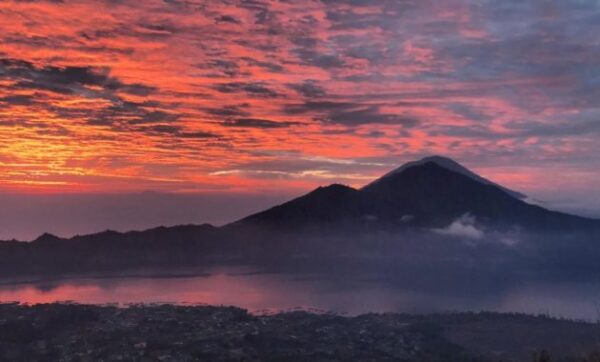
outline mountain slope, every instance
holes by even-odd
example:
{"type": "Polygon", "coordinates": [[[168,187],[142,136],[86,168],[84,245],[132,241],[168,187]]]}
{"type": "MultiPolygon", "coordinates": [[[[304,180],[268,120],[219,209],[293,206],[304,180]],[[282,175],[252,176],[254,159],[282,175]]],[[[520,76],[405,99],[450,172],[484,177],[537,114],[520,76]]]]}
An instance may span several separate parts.
{"type": "Polygon", "coordinates": [[[478,181],[472,177],[452,171],[433,162],[427,162],[406,169],[400,173],[380,179],[377,183],[370,185],[362,190],[364,197],[372,203],[372,207],[377,210],[376,214],[389,220],[407,215],[414,217],[415,223],[422,226],[444,226],[463,215],[468,214],[475,216],[479,221],[490,225],[506,227],[518,226],[525,228],[575,228],[594,224],[591,220],[547,210],[535,205],[531,205],[514,197],[503,188],[492,183],[478,181]]]}
{"type": "Polygon", "coordinates": [[[349,223],[359,219],[364,212],[361,192],[345,185],[334,184],[326,187],[320,187],[305,195],[285,203],[256,214],[251,215],[233,224],[236,225],[251,225],[259,227],[268,227],[282,230],[300,228],[321,227],[327,225],[349,223]]]}

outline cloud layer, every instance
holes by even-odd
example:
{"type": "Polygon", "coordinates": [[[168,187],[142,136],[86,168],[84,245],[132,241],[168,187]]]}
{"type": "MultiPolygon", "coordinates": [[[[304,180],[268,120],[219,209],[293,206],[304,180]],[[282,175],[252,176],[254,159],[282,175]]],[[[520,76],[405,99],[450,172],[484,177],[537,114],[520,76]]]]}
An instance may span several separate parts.
{"type": "Polygon", "coordinates": [[[141,3],[132,0],[10,1],[0,2],[0,45],[0,191],[108,192],[147,189],[178,192],[268,190],[272,188],[305,189],[334,180],[358,186],[402,162],[428,154],[443,154],[457,158],[495,181],[526,192],[552,195],[558,189],[595,190],[600,162],[600,142],[600,46],[596,35],[600,30],[600,4],[596,1],[395,1],[342,0],[288,1],[239,0],[235,1],[151,0],[141,3]]]}

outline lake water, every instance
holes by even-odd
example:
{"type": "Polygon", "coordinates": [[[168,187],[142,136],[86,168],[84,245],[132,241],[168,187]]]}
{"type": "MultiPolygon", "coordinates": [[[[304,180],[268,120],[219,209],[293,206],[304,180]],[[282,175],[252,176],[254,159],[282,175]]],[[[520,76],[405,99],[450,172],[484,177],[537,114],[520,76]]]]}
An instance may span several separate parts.
{"type": "Polygon", "coordinates": [[[238,268],[213,269],[202,275],[151,277],[85,278],[16,284],[6,283],[0,285],[0,301],[5,302],[41,303],[63,301],[98,304],[113,303],[163,303],[229,305],[241,307],[254,312],[273,312],[298,308],[302,309],[328,311],[353,315],[370,312],[391,312],[424,313],[454,311],[476,311],[521,312],[595,321],[600,318],[600,284],[582,283],[524,283],[495,290],[468,292],[464,285],[456,288],[423,288],[419,290],[401,285],[394,285],[374,279],[360,280],[350,278],[333,279],[322,276],[302,276],[290,274],[254,273],[238,268]]]}

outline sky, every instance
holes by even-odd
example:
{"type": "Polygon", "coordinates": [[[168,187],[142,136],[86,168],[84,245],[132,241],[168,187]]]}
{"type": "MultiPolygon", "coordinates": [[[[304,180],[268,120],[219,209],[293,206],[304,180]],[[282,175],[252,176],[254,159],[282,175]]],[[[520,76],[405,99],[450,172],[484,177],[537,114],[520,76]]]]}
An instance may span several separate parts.
{"type": "Polygon", "coordinates": [[[164,0],[2,0],[0,6],[0,197],[5,206],[0,219],[0,238],[29,237],[49,228],[62,235],[108,228],[124,229],[182,222],[225,222],[322,185],[336,182],[358,187],[407,161],[435,154],[451,157],[483,176],[563,210],[600,217],[600,50],[600,2],[581,0],[544,1],[428,0],[334,0],[308,1],[215,0],[208,1],[164,0]],[[137,217],[123,217],[119,210],[134,209],[137,217]]]}

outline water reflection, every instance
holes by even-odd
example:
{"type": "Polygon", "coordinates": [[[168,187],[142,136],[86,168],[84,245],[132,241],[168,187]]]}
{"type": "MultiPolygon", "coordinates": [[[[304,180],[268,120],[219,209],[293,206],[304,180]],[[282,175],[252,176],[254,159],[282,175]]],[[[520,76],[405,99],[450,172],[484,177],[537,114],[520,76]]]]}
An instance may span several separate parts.
{"type": "Polygon", "coordinates": [[[4,284],[0,286],[0,301],[17,301],[25,303],[43,303],[59,301],[100,304],[111,303],[161,303],[234,305],[257,312],[287,310],[296,308],[325,310],[354,315],[369,312],[390,312],[423,313],[451,311],[475,311],[522,312],[596,321],[600,316],[600,285],[591,283],[555,282],[518,283],[495,291],[467,293],[465,285],[457,285],[454,289],[449,286],[414,289],[398,283],[391,284],[376,278],[355,279],[351,278],[333,278],[320,275],[306,275],[267,273],[249,273],[245,270],[235,269],[217,269],[208,274],[161,277],[129,277],[97,279],[89,278],[18,284],[4,284]]]}

